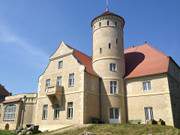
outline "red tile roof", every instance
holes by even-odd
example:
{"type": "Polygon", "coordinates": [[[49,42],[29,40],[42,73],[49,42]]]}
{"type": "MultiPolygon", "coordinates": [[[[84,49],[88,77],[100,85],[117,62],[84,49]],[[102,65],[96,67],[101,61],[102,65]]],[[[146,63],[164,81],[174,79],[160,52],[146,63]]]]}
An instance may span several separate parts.
{"type": "Polygon", "coordinates": [[[125,50],[125,54],[126,70],[126,74],[125,78],[131,78],[140,77],[144,76],[157,74],[164,73],[168,72],[169,61],[169,57],[164,54],[151,46],[147,44],[144,44],[144,45],[133,47],[126,49],[125,50]]]}
{"type": "Polygon", "coordinates": [[[73,53],[76,58],[80,63],[84,65],[86,69],[85,70],[89,73],[93,75],[97,75],[96,74],[93,69],[92,64],[92,58],[81,52],[75,49],[74,48],[74,53],[73,53]]]}
{"type": "MultiPolygon", "coordinates": [[[[158,50],[147,44],[143,44],[145,45],[135,46],[137,47],[131,47],[124,50],[125,55],[125,59],[126,71],[125,78],[127,79],[145,76],[157,74],[166,73],[168,72],[169,63],[170,57],[166,55],[158,50]]],[[[74,55],[79,62],[85,66],[87,72],[93,75],[97,75],[96,74],[93,69],[92,64],[92,58],[81,52],[73,48],[71,49],[74,49],[74,55]]]]}

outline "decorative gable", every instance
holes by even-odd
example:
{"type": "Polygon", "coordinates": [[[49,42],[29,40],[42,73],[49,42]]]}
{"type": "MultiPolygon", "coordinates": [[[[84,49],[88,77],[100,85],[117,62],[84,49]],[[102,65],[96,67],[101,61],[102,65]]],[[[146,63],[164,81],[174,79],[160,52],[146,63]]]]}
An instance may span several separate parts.
{"type": "Polygon", "coordinates": [[[61,42],[61,43],[55,52],[50,58],[50,60],[51,60],[65,56],[69,54],[72,54],[73,53],[73,49],[69,47],[63,42],[61,42]]]}

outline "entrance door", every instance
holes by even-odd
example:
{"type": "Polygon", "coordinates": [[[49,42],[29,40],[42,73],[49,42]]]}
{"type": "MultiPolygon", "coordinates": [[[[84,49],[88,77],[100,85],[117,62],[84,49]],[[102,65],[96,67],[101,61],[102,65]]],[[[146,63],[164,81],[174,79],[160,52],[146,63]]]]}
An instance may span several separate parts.
{"type": "Polygon", "coordinates": [[[109,122],[113,124],[118,123],[120,123],[120,112],[119,114],[120,110],[119,108],[110,108],[109,113],[110,119],[109,117],[109,122]]]}

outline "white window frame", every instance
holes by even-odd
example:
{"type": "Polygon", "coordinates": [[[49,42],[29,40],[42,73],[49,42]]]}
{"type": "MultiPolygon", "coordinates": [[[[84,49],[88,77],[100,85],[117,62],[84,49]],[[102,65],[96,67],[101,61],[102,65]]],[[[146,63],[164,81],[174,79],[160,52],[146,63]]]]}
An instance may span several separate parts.
{"type": "Polygon", "coordinates": [[[57,79],[56,86],[62,86],[62,76],[58,76],[57,79]]]}
{"type": "Polygon", "coordinates": [[[67,105],[67,119],[73,119],[74,113],[73,102],[68,102],[67,105]]]}
{"type": "Polygon", "coordinates": [[[151,89],[151,81],[143,81],[142,83],[143,87],[143,91],[150,91],[151,89]]]}
{"type": "Polygon", "coordinates": [[[15,117],[16,113],[16,105],[14,104],[10,104],[6,106],[5,105],[4,112],[4,119],[2,120],[7,121],[14,121],[16,116],[15,117]]]}
{"type": "Polygon", "coordinates": [[[43,105],[42,114],[42,120],[47,120],[48,116],[48,105],[46,104],[47,105],[43,105]]]}
{"type": "Polygon", "coordinates": [[[153,112],[153,107],[144,107],[145,119],[145,121],[153,120],[154,119],[153,112]]]}
{"type": "Polygon", "coordinates": [[[70,87],[74,87],[75,79],[75,75],[76,74],[73,73],[69,74],[68,85],[70,87]]]}
{"type": "Polygon", "coordinates": [[[58,69],[64,68],[63,67],[63,61],[62,60],[58,62],[58,69]]]}
{"type": "Polygon", "coordinates": [[[115,63],[110,63],[109,66],[109,70],[113,72],[116,72],[117,70],[117,64],[115,63]]]}
{"type": "Polygon", "coordinates": [[[118,92],[117,81],[110,81],[110,94],[118,94],[118,92]]]}

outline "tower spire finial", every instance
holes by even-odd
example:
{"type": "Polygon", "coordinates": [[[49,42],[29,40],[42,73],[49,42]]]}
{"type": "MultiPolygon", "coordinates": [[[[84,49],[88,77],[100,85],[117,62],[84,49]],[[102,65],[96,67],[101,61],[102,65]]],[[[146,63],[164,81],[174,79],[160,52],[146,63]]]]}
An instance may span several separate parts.
{"type": "Polygon", "coordinates": [[[109,0],[106,0],[106,11],[109,11],[109,0]]]}

